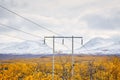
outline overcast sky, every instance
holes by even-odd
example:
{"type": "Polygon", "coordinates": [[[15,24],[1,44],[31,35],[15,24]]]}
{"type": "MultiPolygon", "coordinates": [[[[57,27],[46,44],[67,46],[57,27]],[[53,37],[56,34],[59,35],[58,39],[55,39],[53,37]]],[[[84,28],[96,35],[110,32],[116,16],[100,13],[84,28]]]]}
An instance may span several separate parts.
{"type": "MultiPolygon", "coordinates": [[[[86,41],[91,39],[92,38],[96,37],[111,38],[109,37],[119,38],[120,36],[120,0],[0,0],[0,5],[1,5],[25,17],[32,20],[37,23],[51,30],[64,36],[73,36],[71,35],[78,36],[83,36],[86,41]]],[[[35,25],[29,22],[28,22],[21,18],[1,8],[0,9],[0,23],[2,23],[31,33],[37,35],[44,37],[50,35],[48,36],[56,35],[35,25]]],[[[39,38],[33,37],[29,35],[10,29],[0,25],[0,42],[6,42],[17,41],[21,41],[21,40],[4,36],[4,34],[5,34],[18,37],[19,38],[23,38],[29,40],[39,40],[39,38]]]]}

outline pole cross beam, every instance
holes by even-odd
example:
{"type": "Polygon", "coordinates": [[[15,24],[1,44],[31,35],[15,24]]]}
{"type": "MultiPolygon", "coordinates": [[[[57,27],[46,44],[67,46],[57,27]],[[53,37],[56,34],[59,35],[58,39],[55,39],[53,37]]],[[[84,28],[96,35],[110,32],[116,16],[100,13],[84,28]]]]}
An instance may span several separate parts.
{"type": "Polygon", "coordinates": [[[83,37],[73,36],[45,36],[44,39],[44,45],[46,43],[46,39],[49,38],[53,39],[53,51],[52,64],[52,80],[54,80],[54,66],[55,58],[54,60],[55,54],[54,56],[55,52],[55,39],[58,38],[63,38],[63,39],[67,38],[68,40],[68,38],[72,39],[72,67],[71,65],[72,69],[71,74],[73,79],[74,71],[74,41],[75,43],[74,38],[80,38],[81,40],[81,45],[83,45],[83,37]]]}
{"type": "Polygon", "coordinates": [[[83,38],[83,37],[71,36],[72,37],[66,36],[47,36],[44,38],[83,38]]]}

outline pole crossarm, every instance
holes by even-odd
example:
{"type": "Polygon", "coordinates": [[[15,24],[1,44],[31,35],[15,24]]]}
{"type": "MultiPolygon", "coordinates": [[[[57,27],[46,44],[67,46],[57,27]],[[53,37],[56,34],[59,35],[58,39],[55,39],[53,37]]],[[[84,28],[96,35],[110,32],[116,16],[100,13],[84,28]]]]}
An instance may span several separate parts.
{"type": "Polygon", "coordinates": [[[46,36],[43,38],[54,38],[52,37],[57,38],[83,38],[83,37],[71,36],[72,37],[68,36],[46,36]]]}

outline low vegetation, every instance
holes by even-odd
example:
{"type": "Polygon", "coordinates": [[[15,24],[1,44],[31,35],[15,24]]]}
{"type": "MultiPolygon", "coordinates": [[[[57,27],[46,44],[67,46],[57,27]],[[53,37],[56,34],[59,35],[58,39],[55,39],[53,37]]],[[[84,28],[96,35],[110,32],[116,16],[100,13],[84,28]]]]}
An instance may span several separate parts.
{"type": "MultiPolygon", "coordinates": [[[[71,67],[71,56],[57,56],[55,59],[55,73],[54,80],[120,80],[120,58],[116,56],[74,56],[75,60],[75,62],[74,67],[71,67]],[[72,77],[71,70],[74,69],[74,74],[72,77]]],[[[52,57],[42,57],[44,58],[38,58],[24,59],[20,59],[2,60],[0,62],[0,80],[52,80],[52,57]]]]}

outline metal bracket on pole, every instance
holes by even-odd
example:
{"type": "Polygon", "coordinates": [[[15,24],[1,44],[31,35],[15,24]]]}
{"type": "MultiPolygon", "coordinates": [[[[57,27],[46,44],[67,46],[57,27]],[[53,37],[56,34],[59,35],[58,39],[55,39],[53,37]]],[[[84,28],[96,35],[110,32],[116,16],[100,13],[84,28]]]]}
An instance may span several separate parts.
{"type": "Polygon", "coordinates": [[[44,44],[46,44],[46,41],[44,37],[44,44]]]}

